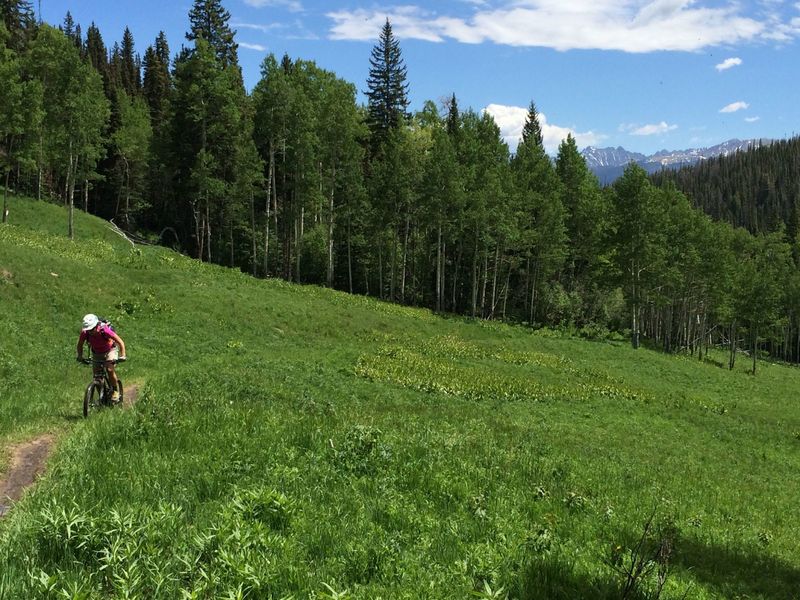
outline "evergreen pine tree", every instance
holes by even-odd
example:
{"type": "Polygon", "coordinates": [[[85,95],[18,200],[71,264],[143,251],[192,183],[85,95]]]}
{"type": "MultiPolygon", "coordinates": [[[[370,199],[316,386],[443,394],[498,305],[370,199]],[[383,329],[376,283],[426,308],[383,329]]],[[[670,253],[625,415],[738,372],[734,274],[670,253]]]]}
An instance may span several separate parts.
{"type": "Polygon", "coordinates": [[[446,123],[446,128],[447,132],[451,137],[455,137],[458,133],[460,120],[459,110],[455,94],[453,94],[449,102],[449,108],[446,123]]]}
{"type": "Polygon", "coordinates": [[[118,42],[115,41],[110,53],[108,72],[109,85],[109,89],[112,90],[118,87],[122,86],[123,68],[122,54],[120,46],[118,42]]]}
{"type": "Polygon", "coordinates": [[[134,52],[134,42],[133,35],[126,26],[123,36],[120,58],[119,69],[120,85],[129,96],[133,97],[138,95],[141,89],[141,76],[138,62],[134,52]]]}
{"type": "Polygon", "coordinates": [[[190,24],[190,31],[186,33],[187,40],[194,41],[200,38],[204,39],[213,49],[216,57],[223,66],[238,64],[238,45],[235,41],[235,31],[229,27],[230,14],[222,5],[221,0],[194,0],[194,4],[189,14],[190,24]]]}
{"type": "Polygon", "coordinates": [[[32,37],[36,27],[36,23],[32,6],[29,0],[0,0],[0,21],[2,21],[8,33],[6,41],[6,45],[11,48],[18,51],[22,50],[27,44],[32,37]]]}
{"type": "Polygon", "coordinates": [[[406,111],[409,103],[408,98],[407,70],[403,61],[398,40],[394,36],[388,18],[380,34],[378,43],[371,52],[369,74],[367,82],[368,112],[368,124],[372,133],[373,145],[376,147],[386,140],[389,131],[399,126],[406,117],[406,111]]]}
{"type": "Polygon", "coordinates": [[[146,50],[143,63],[144,70],[142,91],[149,107],[152,121],[155,129],[159,128],[166,118],[166,106],[171,84],[168,62],[163,62],[163,56],[168,54],[168,47],[162,31],[156,41],[155,46],[151,46],[146,50]]]}
{"type": "Polygon", "coordinates": [[[68,39],[74,39],[75,29],[75,23],[70,11],[67,11],[62,25],[60,29],[68,39]]]}
{"type": "Polygon", "coordinates": [[[107,49],[103,41],[101,33],[93,21],[87,31],[86,44],[86,53],[90,63],[101,75],[104,79],[104,83],[107,87],[108,73],[108,54],[107,49]]]}
{"type": "Polygon", "coordinates": [[[155,43],[155,52],[160,61],[167,69],[169,72],[170,60],[169,46],[165,34],[162,30],[157,37],[155,43]]]}
{"type": "Polygon", "coordinates": [[[543,147],[543,136],[536,108],[534,102],[530,102],[529,109],[525,125],[522,132],[522,144],[529,144],[531,143],[539,147],[543,147]]]}

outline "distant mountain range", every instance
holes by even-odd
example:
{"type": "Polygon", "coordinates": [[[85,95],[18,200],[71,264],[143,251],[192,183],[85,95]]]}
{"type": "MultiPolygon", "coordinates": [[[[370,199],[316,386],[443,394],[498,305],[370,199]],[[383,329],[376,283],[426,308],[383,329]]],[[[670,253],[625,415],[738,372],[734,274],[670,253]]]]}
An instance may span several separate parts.
{"type": "Polygon", "coordinates": [[[746,150],[756,145],[769,144],[772,140],[760,139],[743,140],[732,139],[708,148],[702,148],[672,151],[666,150],[661,150],[649,156],[640,153],[630,152],[621,147],[613,148],[597,148],[590,146],[585,148],[581,153],[585,159],[588,167],[598,178],[601,184],[606,185],[611,183],[621,176],[626,166],[631,162],[635,162],[651,174],[665,168],[675,169],[694,164],[712,157],[727,156],[741,150],[746,150]]]}

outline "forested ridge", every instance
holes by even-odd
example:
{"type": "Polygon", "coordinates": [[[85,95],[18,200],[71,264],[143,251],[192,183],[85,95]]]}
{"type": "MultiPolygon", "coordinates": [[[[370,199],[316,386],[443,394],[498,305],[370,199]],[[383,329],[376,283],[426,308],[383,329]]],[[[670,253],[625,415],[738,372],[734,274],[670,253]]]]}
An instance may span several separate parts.
{"type": "MultiPolygon", "coordinates": [[[[15,220],[12,191],[78,208],[113,220],[123,229],[175,247],[199,259],[241,269],[257,277],[278,277],[474,317],[570,327],[595,338],[611,330],[629,331],[634,347],[643,339],[668,351],[687,351],[702,359],[712,344],[729,348],[731,366],[742,348],[751,353],[754,373],[759,352],[797,363],[800,359],[800,286],[797,227],[754,226],[751,233],[726,222],[726,209],[735,225],[759,224],[787,211],[771,208],[740,221],[747,209],[735,175],[708,201],[689,191],[718,221],[699,211],[673,181],[652,182],[642,169],[632,164],[614,185],[602,190],[570,136],[561,143],[555,162],[545,153],[537,110],[531,101],[522,141],[513,156],[490,115],[459,107],[455,93],[442,107],[429,100],[419,112],[408,113],[409,80],[400,45],[387,21],[368,59],[367,106],[357,104],[356,86],[306,60],[270,55],[263,61],[261,79],[249,93],[244,85],[230,16],[219,0],[193,0],[185,44],[174,57],[163,33],[138,57],[128,28],[109,50],[94,23],[84,33],[68,14],[59,28],[37,23],[28,0],[0,0],[0,81],[0,157],[5,184],[3,220],[15,220]]],[[[776,174],[797,171],[797,153],[776,154],[776,174]]],[[[703,166],[723,170],[722,161],[703,166]]],[[[753,160],[748,152],[735,159],[753,160]]],[[[73,236],[72,216],[66,230],[73,236]]]]}
{"type": "Polygon", "coordinates": [[[785,226],[790,239],[795,241],[800,223],[800,138],[795,137],[788,140],[777,140],[764,143],[748,151],[712,158],[695,165],[676,170],[665,169],[652,176],[653,182],[660,187],[670,180],[699,207],[716,220],[726,221],[735,226],[745,228],[752,233],[763,233],[774,232],[785,226]]]}

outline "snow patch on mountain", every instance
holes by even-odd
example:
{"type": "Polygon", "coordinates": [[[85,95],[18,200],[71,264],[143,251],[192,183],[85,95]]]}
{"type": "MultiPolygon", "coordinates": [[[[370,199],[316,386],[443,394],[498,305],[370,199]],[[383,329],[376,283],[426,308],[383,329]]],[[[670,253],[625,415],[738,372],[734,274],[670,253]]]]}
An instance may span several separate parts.
{"type": "Polygon", "coordinates": [[[611,183],[623,173],[625,168],[629,163],[634,162],[650,173],[658,171],[663,168],[678,168],[694,164],[713,157],[726,156],[759,145],[770,143],[770,140],[756,139],[745,140],[731,139],[720,144],[706,148],[697,148],[682,150],[660,150],[648,156],[640,153],[630,152],[621,147],[613,148],[597,148],[590,146],[586,147],[581,153],[586,161],[587,165],[598,177],[603,184],[611,183]]]}

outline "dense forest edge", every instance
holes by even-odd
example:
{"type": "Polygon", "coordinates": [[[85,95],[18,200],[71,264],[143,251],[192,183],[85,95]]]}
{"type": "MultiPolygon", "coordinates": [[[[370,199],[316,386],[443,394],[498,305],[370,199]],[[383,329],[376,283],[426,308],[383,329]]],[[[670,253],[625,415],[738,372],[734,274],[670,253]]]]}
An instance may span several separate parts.
{"type": "Polygon", "coordinates": [[[632,164],[613,186],[601,189],[570,136],[561,145],[554,161],[545,153],[536,105],[531,102],[522,140],[513,156],[489,114],[460,109],[454,93],[442,107],[429,100],[416,114],[408,113],[408,77],[399,43],[387,20],[370,55],[366,107],[356,103],[356,87],[310,61],[270,55],[263,61],[261,79],[249,93],[244,87],[230,15],[218,0],[195,0],[184,45],[174,56],[163,32],[139,57],[130,29],[109,50],[94,23],[84,32],[68,13],[59,28],[37,22],[27,0],[2,1],[0,76],[0,155],[4,177],[3,221],[14,222],[14,192],[69,206],[67,233],[73,237],[75,207],[113,221],[121,228],[152,242],[170,245],[200,260],[237,268],[252,275],[320,285],[400,303],[485,319],[564,327],[594,339],[624,331],[635,348],[641,343],[704,358],[712,347],[727,347],[730,368],[745,350],[756,373],[758,356],[797,363],[800,359],[800,280],[797,223],[797,141],[780,142],[734,158],[744,163],[767,151],[776,169],[739,182],[735,162],[709,161],[710,179],[721,181],[711,199],[686,183],[685,172],[653,182],[642,169],[632,164]],[[756,201],[742,200],[755,189],[756,201]]]}

